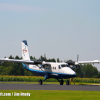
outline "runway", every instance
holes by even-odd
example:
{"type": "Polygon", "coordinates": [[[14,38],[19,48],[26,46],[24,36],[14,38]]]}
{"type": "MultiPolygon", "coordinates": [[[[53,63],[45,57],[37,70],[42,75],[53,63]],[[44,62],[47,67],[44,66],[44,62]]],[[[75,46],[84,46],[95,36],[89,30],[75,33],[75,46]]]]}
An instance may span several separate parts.
{"type": "Polygon", "coordinates": [[[51,84],[45,84],[41,85],[35,84],[9,84],[1,83],[0,86],[0,90],[74,90],[89,91],[100,91],[100,86],[94,85],[65,85],[51,84]]]}

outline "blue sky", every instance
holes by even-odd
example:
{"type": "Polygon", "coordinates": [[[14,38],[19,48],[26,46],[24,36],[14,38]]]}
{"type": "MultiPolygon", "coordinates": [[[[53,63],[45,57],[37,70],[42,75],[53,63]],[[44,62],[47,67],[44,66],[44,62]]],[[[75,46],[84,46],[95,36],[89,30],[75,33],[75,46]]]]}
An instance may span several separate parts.
{"type": "MultiPolygon", "coordinates": [[[[100,1],[98,0],[0,0],[0,44],[1,42],[0,49],[0,57],[8,57],[11,55],[15,57],[17,55],[21,57],[21,41],[25,39],[28,41],[30,55],[34,56],[37,58],[39,58],[41,54],[42,55],[46,54],[47,58],[60,58],[61,61],[72,59],[72,60],[76,60],[77,56],[78,53],[79,55],[79,60],[100,60],[100,1]]],[[[100,65],[96,64],[95,66],[100,70],[100,65]]]]}

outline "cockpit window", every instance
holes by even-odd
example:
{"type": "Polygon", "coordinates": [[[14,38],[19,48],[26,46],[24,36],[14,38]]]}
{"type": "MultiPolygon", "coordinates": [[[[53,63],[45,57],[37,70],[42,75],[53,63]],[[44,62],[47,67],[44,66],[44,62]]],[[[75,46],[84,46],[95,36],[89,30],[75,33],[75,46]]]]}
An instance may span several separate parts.
{"type": "Polygon", "coordinates": [[[61,67],[68,67],[68,65],[62,64],[61,67]]]}

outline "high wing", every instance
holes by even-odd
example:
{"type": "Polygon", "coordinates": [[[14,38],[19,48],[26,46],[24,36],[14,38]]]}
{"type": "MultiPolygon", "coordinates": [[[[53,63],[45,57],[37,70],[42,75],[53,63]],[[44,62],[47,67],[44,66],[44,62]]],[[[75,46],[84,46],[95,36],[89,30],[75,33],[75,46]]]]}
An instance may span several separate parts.
{"type": "Polygon", "coordinates": [[[100,61],[100,60],[95,60],[91,61],[77,61],[76,60],[75,65],[82,64],[94,64],[98,63],[99,65],[100,61]]]}
{"type": "Polygon", "coordinates": [[[100,62],[100,60],[94,60],[92,61],[67,61],[66,63],[72,68],[76,68],[76,66],[80,66],[82,64],[99,64],[100,62]]]}
{"type": "Polygon", "coordinates": [[[0,62],[11,62],[20,63],[31,64],[35,65],[39,64],[46,65],[50,65],[50,63],[49,62],[41,61],[32,61],[26,60],[20,59],[22,60],[12,59],[4,58],[0,58],[0,62]]]}
{"type": "Polygon", "coordinates": [[[32,61],[24,60],[20,59],[22,60],[12,59],[4,58],[0,58],[0,62],[12,62],[19,63],[32,64],[42,64],[44,62],[36,61],[32,61]]]}

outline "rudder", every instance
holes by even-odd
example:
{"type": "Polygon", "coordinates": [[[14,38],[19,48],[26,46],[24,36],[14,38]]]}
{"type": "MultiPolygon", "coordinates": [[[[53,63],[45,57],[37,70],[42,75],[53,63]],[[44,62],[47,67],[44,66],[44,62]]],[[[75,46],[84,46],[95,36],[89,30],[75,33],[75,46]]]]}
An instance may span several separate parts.
{"type": "Polygon", "coordinates": [[[30,58],[28,49],[28,45],[26,40],[23,40],[22,43],[22,58],[25,60],[29,60],[30,62],[30,58]]]}

